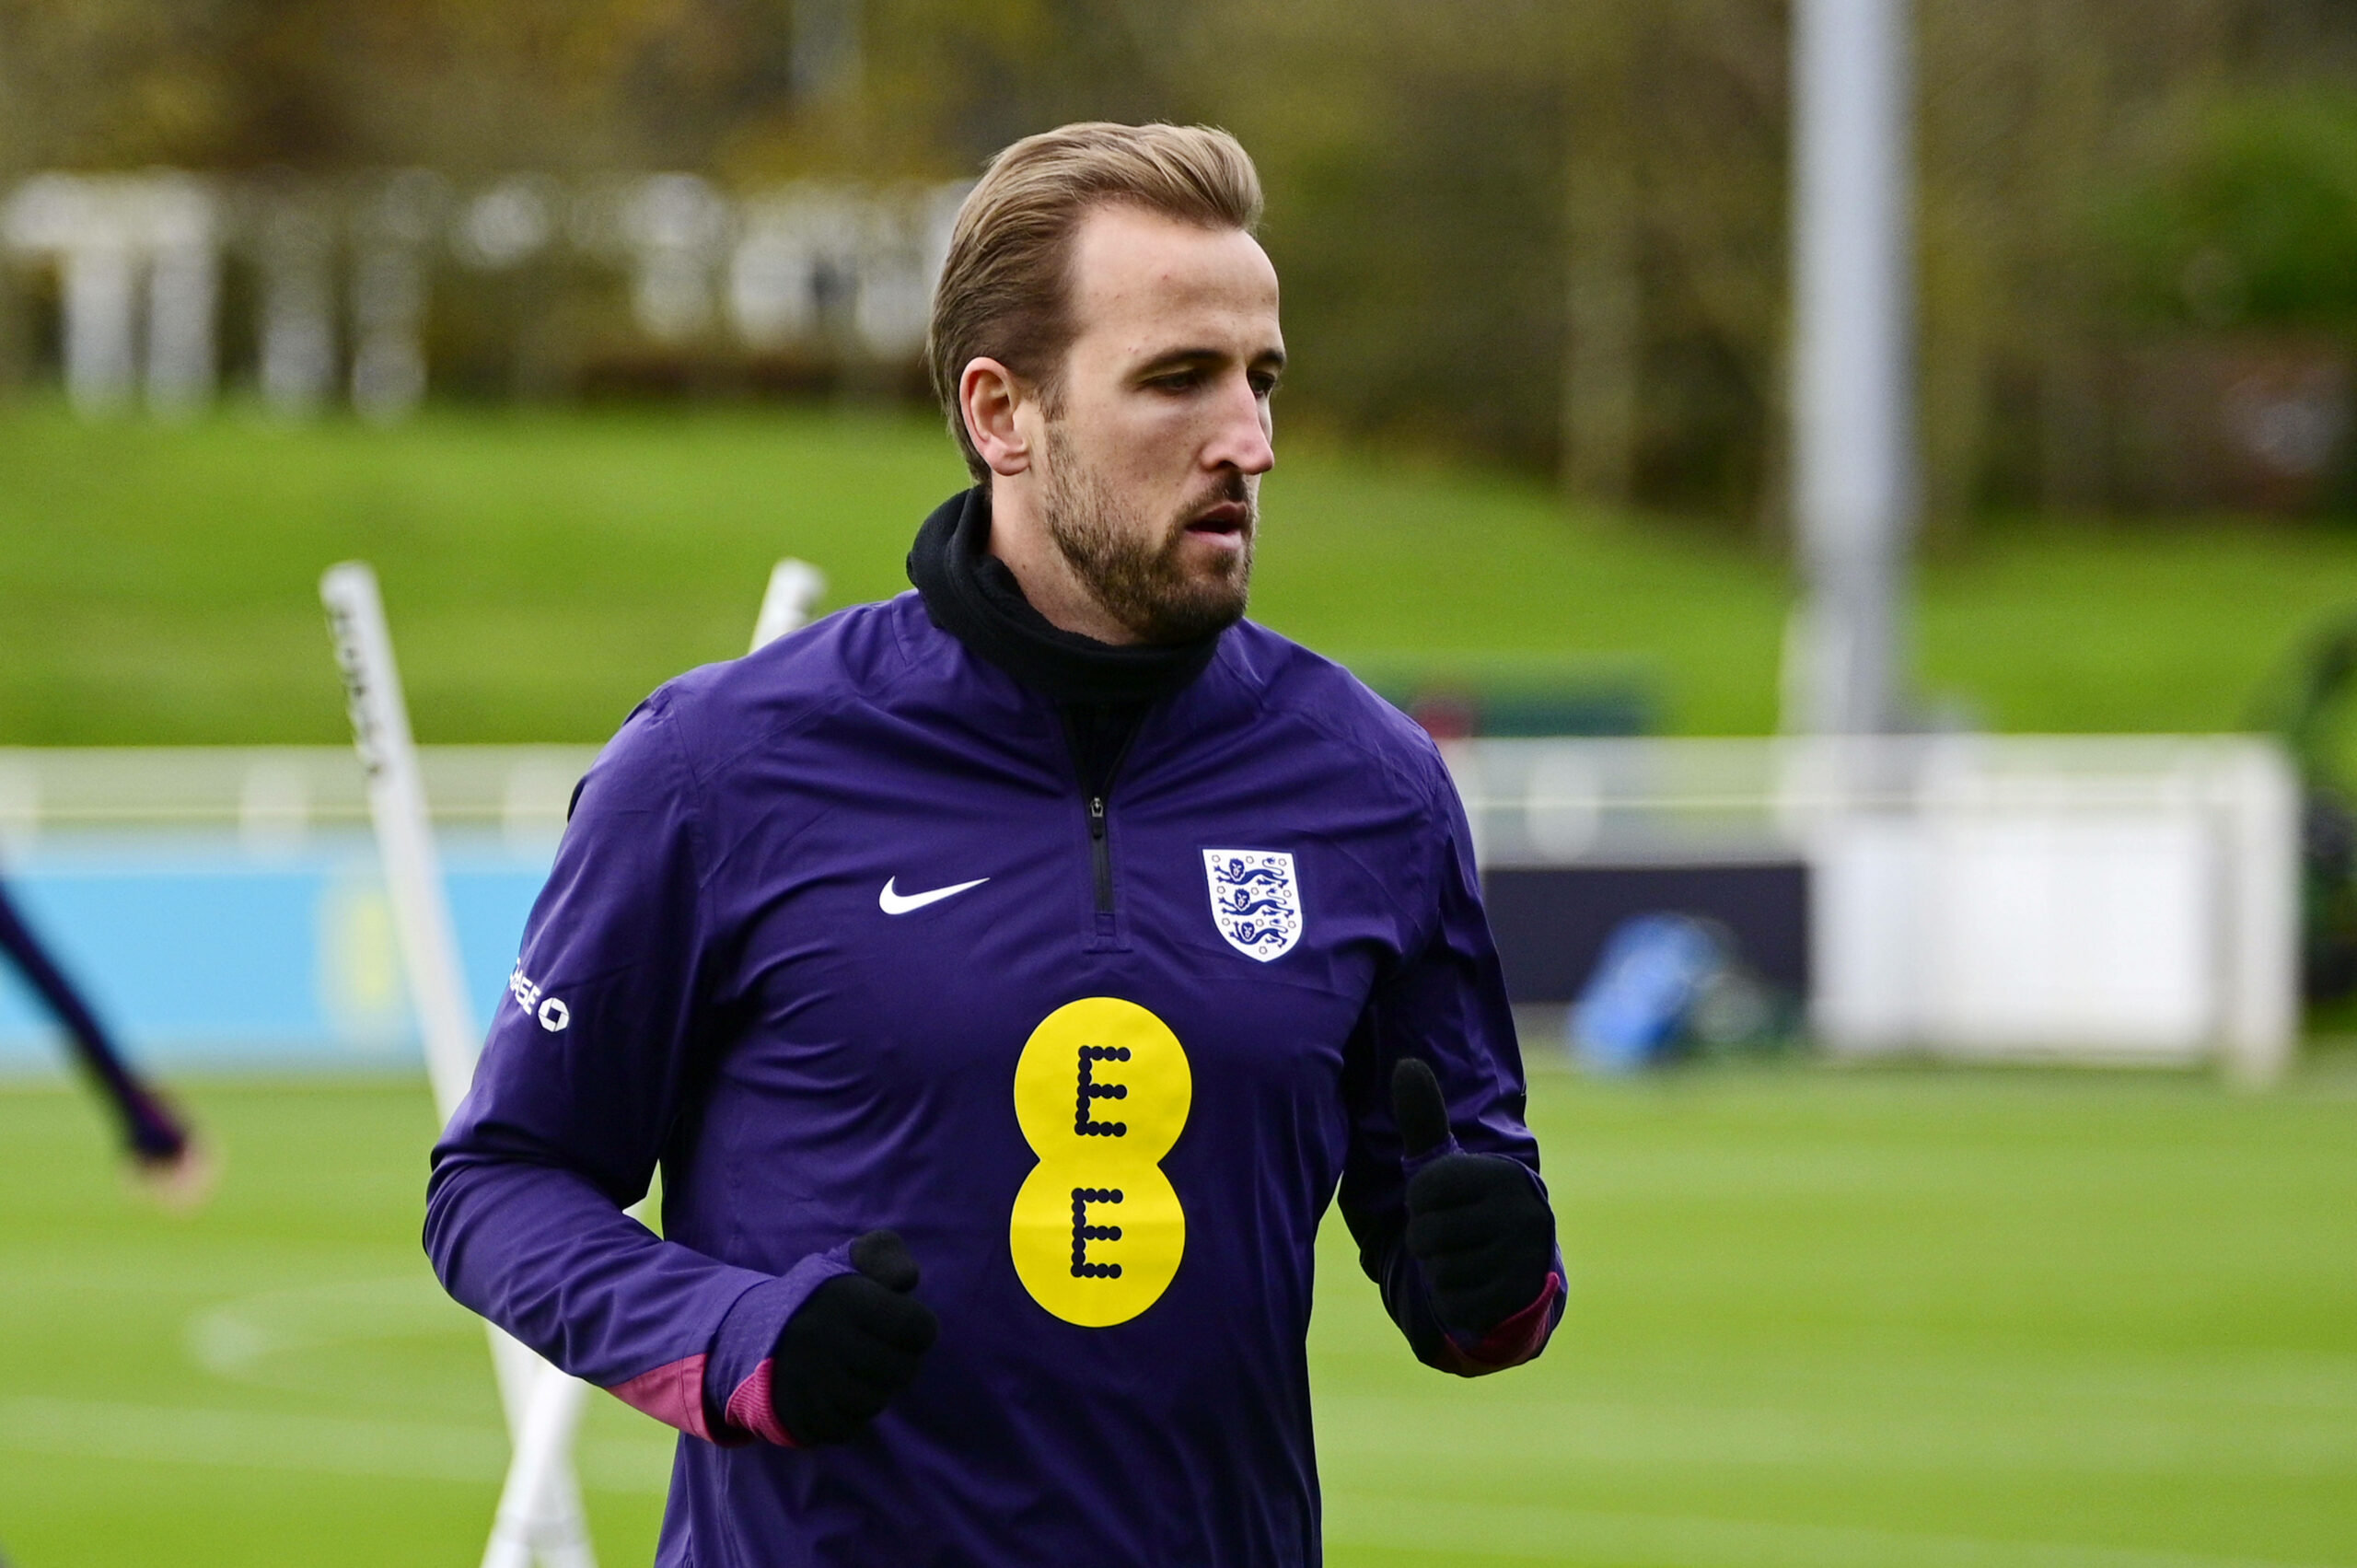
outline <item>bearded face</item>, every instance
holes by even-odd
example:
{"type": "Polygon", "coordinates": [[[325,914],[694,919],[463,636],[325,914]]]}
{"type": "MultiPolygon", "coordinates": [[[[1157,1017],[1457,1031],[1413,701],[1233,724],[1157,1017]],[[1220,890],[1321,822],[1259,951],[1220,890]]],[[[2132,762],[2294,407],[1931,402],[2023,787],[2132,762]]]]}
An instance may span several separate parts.
{"type": "Polygon", "coordinates": [[[1240,619],[1246,610],[1258,520],[1256,482],[1233,468],[1207,481],[1205,488],[1174,511],[1157,514],[1133,494],[1128,495],[1079,451],[1061,418],[1048,423],[1040,513],[1049,537],[1074,574],[1109,614],[1144,643],[1167,645],[1190,641],[1220,632],[1240,619]]]}
{"type": "Polygon", "coordinates": [[[1070,270],[1072,338],[1053,373],[1028,382],[999,361],[978,357],[963,372],[960,415],[989,466],[999,523],[991,548],[1007,560],[1031,602],[1052,624],[1112,645],[1179,644],[1219,633],[1245,613],[1257,533],[1259,481],[1274,464],[1271,400],[1284,365],[1275,272],[1257,242],[1245,230],[1201,226],[1118,202],[1087,214],[1074,237],[1070,270]]]}

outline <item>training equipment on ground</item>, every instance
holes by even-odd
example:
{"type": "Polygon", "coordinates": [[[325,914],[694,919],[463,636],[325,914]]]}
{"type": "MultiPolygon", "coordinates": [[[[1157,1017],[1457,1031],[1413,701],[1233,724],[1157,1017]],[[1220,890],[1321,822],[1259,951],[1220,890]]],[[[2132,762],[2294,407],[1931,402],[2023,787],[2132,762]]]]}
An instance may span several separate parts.
{"type": "Polygon", "coordinates": [[[1407,1159],[1422,1162],[1408,1181],[1406,1247],[1422,1269],[1437,1316],[1452,1331],[1478,1339],[1540,1299],[1549,1281],[1554,1252],[1554,1218],[1527,1167],[1504,1156],[1463,1152],[1451,1147],[1446,1108],[1435,1076],[1425,1062],[1411,1057],[1399,1061],[1392,1080],[1393,1109],[1407,1159]]]}

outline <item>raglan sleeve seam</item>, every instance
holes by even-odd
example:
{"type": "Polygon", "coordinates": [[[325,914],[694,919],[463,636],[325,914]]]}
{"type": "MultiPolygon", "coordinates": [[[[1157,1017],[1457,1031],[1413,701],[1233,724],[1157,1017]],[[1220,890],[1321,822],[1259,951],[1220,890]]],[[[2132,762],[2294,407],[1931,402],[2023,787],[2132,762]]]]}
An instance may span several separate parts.
{"type": "Polygon", "coordinates": [[[1420,924],[1417,942],[1411,951],[1419,955],[1442,938],[1446,922],[1441,893],[1448,877],[1448,862],[1459,852],[1455,830],[1461,802],[1456,797],[1453,779],[1434,743],[1425,737],[1422,751],[1423,770],[1421,819],[1424,830],[1418,835],[1422,853],[1415,857],[1422,880],[1416,892],[1414,913],[1420,924]]]}

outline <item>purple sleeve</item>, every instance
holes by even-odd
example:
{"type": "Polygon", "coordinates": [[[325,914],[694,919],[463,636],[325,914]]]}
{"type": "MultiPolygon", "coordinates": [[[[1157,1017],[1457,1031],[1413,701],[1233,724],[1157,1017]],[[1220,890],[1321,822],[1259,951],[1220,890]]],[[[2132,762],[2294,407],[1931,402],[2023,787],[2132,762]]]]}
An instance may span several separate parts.
{"type": "Polygon", "coordinates": [[[691,1434],[726,1442],[748,1435],[725,1419],[727,1399],[714,1400],[711,1363],[735,1306],[757,1298],[762,1313],[739,1315],[737,1340],[757,1318],[774,1318],[770,1338],[830,1269],[795,1269],[783,1279],[732,1266],[658,1237],[621,1211],[644,1194],[689,1093],[709,1030],[702,1005],[709,940],[702,874],[705,850],[694,782],[679,756],[659,693],[633,716],[586,780],[549,880],[532,912],[508,994],[499,1005],[471,1087],[434,1153],[425,1225],[425,1249],[449,1294],[561,1367],[691,1434]]]}
{"type": "Polygon", "coordinates": [[[1549,1280],[1530,1305],[1476,1342],[1450,1332],[1434,1315],[1421,1269],[1405,1247],[1405,1189],[1417,1163],[1405,1160],[1389,1098],[1393,1068],[1403,1055],[1419,1055],[1433,1068],[1447,1105],[1452,1138],[1445,1149],[1508,1156],[1523,1165],[1544,1197],[1537,1144],[1525,1123],[1526,1089],[1514,1025],[1471,854],[1470,832],[1453,786],[1435,755],[1431,759],[1435,846],[1420,896],[1425,911],[1422,939],[1379,988],[1351,1042],[1343,1083],[1353,1132],[1338,1200],[1365,1270],[1420,1361],[1468,1377],[1518,1365],[1538,1356],[1562,1314],[1566,1274],[1559,1249],[1549,1280]]]}

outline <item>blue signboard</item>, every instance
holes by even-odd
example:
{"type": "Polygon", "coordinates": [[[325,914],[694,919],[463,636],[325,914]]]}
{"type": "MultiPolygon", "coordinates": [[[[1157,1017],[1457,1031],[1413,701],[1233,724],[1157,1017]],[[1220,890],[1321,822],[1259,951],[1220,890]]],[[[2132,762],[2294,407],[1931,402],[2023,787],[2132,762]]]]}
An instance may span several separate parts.
{"type": "MultiPolygon", "coordinates": [[[[233,842],[129,835],[48,840],[7,866],[8,884],[24,914],[139,1061],[158,1065],[406,1065],[422,1060],[373,842],[363,835],[318,838],[294,851],[257,855],[233,842]]],[[[494,838],[445,843],[446,878],[470,996],[484,1021],[505,991],[526,918],[549,868],[547,855],[517,853],[494,838]]],[[[0,964],[0,1072],[53,1068],[62,1059],[52,1023],[11,969],[0,964]]]]}

